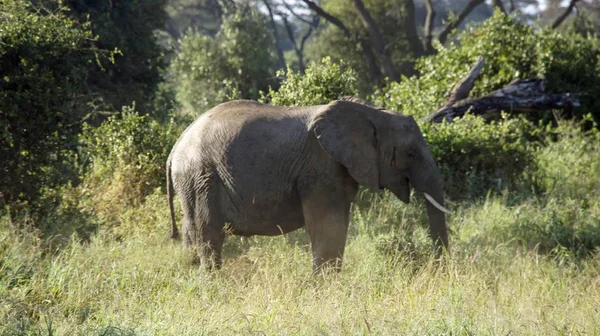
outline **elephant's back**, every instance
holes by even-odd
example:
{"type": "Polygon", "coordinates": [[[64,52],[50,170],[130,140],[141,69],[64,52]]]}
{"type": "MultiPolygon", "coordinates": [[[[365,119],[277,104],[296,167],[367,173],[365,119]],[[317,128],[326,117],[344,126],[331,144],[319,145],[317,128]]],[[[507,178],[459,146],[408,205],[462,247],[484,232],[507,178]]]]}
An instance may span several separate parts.
{"type": "Polygon", "coordinates": [[[284,156],[299,154],[299,149],[306,140],[308,123],[319,107],[282,107],[263,104],[248,100],[238,100],[221,104],[204,113],[185,130],[173,148],[171,155],[172,169],[174,173],[189,170],[195,170],[200,166],[220,166],[220,168],[236,171],[242,166],[253,169],[261,163],[256,160],[275,160],[284,156]]]}

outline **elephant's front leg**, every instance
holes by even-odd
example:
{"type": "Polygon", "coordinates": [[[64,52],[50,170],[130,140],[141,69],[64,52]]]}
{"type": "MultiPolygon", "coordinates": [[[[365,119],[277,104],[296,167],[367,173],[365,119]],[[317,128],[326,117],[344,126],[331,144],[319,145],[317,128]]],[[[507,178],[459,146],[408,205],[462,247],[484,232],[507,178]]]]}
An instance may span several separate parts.
{"type": "Polygon", "coordinates": [[[340,202],[344,204],[332,204],[331,200],[326,199],[319,197],[315,197],[303,202],[303,210],[305,221],[306,229],[310,237],[312,247],[313,259],[313,271],[316,273],[324,269],[332,268],[337,271],[341,270],[343,256],[346,242],[349,220],[350,202],[340,202]]]}

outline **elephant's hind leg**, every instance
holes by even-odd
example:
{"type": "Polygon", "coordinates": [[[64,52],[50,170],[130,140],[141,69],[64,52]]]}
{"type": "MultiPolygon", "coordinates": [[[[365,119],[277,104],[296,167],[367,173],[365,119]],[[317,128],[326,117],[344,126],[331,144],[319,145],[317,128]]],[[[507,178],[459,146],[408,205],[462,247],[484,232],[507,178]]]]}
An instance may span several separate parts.
{"type": "Polygon", "coordinates": [[[197,250],[198,256],[203,264],[209,269],[220,269],[222,264],[222,249],[225,238],[224,225],[224,219],[218,207],[209,205],[210,200],[205,197],[200,197],[197,202],[195,220],[198,230],[198,237],[196,237],[197,250]]]}

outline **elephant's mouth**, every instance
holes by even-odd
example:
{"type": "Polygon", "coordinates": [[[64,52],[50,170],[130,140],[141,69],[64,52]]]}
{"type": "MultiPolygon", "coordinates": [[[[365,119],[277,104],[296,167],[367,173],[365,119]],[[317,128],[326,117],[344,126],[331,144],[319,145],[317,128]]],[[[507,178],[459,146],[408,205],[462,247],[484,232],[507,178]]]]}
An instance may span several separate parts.
{"type": "Polygon", "coordinates": [[[410,183],[408,177],[403,177],[405,178],[402,178],[390,188],[386,188],[388,189],[399,199],[403,202],[407,204],[409,203],[410,197],[410,183]]]}

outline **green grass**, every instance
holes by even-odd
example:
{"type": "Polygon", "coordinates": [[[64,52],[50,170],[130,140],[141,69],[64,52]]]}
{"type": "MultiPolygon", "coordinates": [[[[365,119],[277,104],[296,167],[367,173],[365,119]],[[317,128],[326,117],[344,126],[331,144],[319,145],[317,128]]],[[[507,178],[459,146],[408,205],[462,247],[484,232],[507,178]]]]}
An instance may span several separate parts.
{"type": "MultiPolygon", "coordinates": [[[[600,253],[596,252],[586,258],[575,259],[567,253],[542,253],[535,247],[505,238],[522,218],[517,213],[533,213],[544,210],[531,203],[509,207],[504,198],[493,198],[482,204],[462,204],[448,222],[454,231],[451,257],[440,267],[429,258],[426,231],[419,225],[408,242],[405,234],[394,229],[394,225],[378,222],[376,208],[361,217],[356,210],[343,272],[322,278],[311,276],[309,249],[303,231],[286,237],[242,239],[232,237],[227,244],[223,270],[214,274],[206,273],[191,263],[179,244],[171,243],[164,235],[165,229],[157,227],[155,234],[135,234],[120,242],[96,236],[85,246],[73,240],[54,255],[43,257],[43,247],[37,239],[16,238],[4,227],[2,235],[3,256],[0,289],[0,330],[6,334],[48,334],[49,328],[56,334],[172,334],[380,334],[539,334],[600,333],[600,253]],[[372,220],[377,229],[364,233],[366,222],[372,220]]],[[[600,216],[600,208],[594,208],[592,216],[600,216]]]]}
{"type": "Polygon", "coordinates": [[[600,143],[597,138],[576,135],[566,142],[551,143],[535,152],[536,166],[527,172],[521,189],[510,190],[483,198],[473,197],[448,205],[456,212],[447,219],[451,233],[451,254],[440,264],[433,261],[426,226],[427,221],[420,196],[414,195],[412,204],[407,206],[388,194],[372,195],[361,191],[354,206],[343,272],[312,277],[310,250],[305,232],[301,230],[285,236],[244,239],[232,237],[226,243],[223,270],[209,274],[193,264],[181,245],[167,240],[168,214],[164,195],[158,189],[138,205],[114,216],[114,223],[83,241],[75,237],[58,236],[43,239],[40,232],[25,229],[17,230],[4,218],[0,218],[0,335],[193,335],[206,334],[323,335],[372,334],[535,335],[600,334],[600,143]]]}

